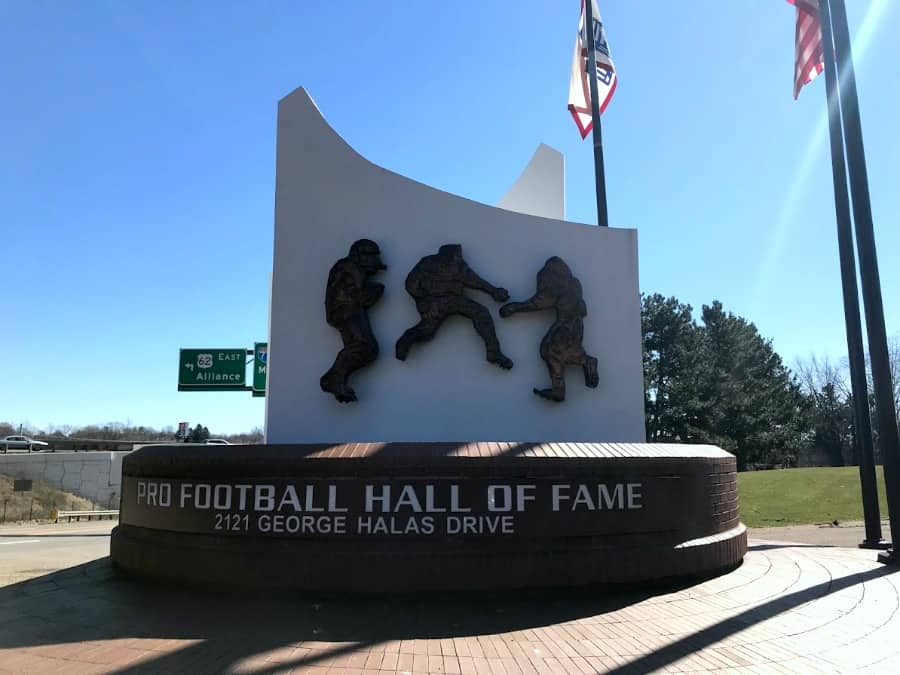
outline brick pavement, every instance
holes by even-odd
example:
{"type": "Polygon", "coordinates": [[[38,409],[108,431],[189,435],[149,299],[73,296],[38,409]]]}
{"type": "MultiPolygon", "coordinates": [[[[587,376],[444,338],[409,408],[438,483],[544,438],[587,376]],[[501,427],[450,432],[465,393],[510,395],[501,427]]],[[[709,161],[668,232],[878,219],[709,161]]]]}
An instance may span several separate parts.
{"type": "Polygon", "coordinates": [[[872,551],[787,545],[756,540],[743,565],[729,574],[690,586],[625,593],[594,591],[346,599],[226,594],[146,585],[117,576],[106,558],[0,588],[0,672],[125,673],[376,673],[393,672],[469,674],[722,671],[748,673],[893,672],[900,670],[900,571],[877,564],[872,551]]]}

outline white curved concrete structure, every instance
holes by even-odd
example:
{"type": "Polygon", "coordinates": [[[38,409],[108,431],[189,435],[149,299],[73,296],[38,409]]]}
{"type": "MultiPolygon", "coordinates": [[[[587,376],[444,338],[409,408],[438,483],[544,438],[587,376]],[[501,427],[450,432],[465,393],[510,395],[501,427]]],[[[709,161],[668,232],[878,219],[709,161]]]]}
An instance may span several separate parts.
{"type": "Polygon", "coordinates": [[[439,191],[376,166],[359,155],[330,128],[304,90],[298,89],[279,102],[278,122],[274,265],[271,297],[266,431],[267,443],[490,440],[507,441],[644,441],[644,429],[636,230],[598,227],[514,213],[439,191]],[[499,304],[479,292],[469,295],[491,311],[503,350],[516,364],[510,372],[486,363],[483,344],[467,319],[450,318],[430,343],[416,345],[405,363],[394,359],[395,340],[420,318],[403,284],[407,274],[421,257],[435,253],[444,243],[459,243],[471,268],[493,284],[508,288],[513,300],[524,300],[535,292],[535,275],[549,256],[562,256],[582,283],[589,316],[585,318],[584,347],[599,358],[600,387],[586,389],[580,369],[569,369],[567,401],[557,405],[534,396],[532,387],[548,387],[549,377],[537,350],[553,319],[552,311],[498,318],[499,304]],[[381,350],[379,359],[350,379],[360,401],[342,405],[320,390],[319,380],[343,345],[336,330],[325,322],[324,297],[329,269],[359,237],[376,240],[390,269],[377,278],[387,287],[384,297],[369,313],[381,350]]]}
{"type": "Polygon", "coordinates": [[[522,173],[503,197],[498,201],[497,207],[526,214],[561,220],[565,220],[565,180],[564,157],[562,153],[545,144],[541,143],[522,173]]]}

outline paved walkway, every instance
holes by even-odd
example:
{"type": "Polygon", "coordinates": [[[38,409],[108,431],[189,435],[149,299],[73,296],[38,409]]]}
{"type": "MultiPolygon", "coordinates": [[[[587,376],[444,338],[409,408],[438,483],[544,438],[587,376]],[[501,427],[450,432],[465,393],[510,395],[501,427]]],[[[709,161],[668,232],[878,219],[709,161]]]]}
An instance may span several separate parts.
{"type": "Polygon", "coordinates": [[[900,668],[900,571],[875,563],[873,551],[785,544],[755,539],[743,565],[729,574],[684,588],[617,594],[595,591],[348,600],[224,594],[142,584],[116,575],[106,557],[0,588],[0,672],[137,673],[449,673],[742,672],[746,673],[897,672],[900,668]]]}
{"type": "MultiPolygon", "coordinates": [[[[786,542],[809,544],[824,546],[835,546],[855,548],[866,538],[864,523],[860,522],[843,522],[836,525],[826,523],[815,525],[795,525],[765,528],[754,528],[750,530],[751,536],[758,539],[768,539],[786,542]]],[[[890,540],[890,530],[888,521],[881,523],[882,537],[890,540]]]]}

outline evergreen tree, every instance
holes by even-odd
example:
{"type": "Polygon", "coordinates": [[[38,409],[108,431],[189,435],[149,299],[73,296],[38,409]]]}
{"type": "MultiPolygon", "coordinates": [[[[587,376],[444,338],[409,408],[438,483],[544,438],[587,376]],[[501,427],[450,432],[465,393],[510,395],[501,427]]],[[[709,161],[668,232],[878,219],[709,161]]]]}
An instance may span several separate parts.
{"type": "Polygon", "coordinates": [[[771,343],[760,336],[755,326],[741,317],[725,312],[720,302],[716,301],[702,309],[701,350],[706,373],[701,384],[700,399],[710,404],[702,425],[708,440],[734,453],[740,470],[751,464],[794,464],[799,446],[807,407],[799,386],[772,347],[771,343]]]}
{"type": "Polygon", "coordinates": [[[702,309],[703,325],[693,322],[690,305],[656,294],[642,298],[643,354],[647,436],[649,441],[659,441],[715,444],[736,454],[740,470],[754,464],[795,464],[806,419],[807,405],[798,385],[768,341],[761,337],[753,324],[724,310],[718,300],[702,309]]]}
{"type": "Polygon", "coordinates": [[[642,298],[643,361],[647,439],[651,442],[689,442],[697,436],[698,416],[703,405],[697,397],[698,381],[703,375],[698,351],[699,335],[691,314],[692,308],[673,297],[666,298],[658,293],[642,298]]]}
{"type": "Polygon", "coordinates": [[[191,431],[187,439],[189,443],[202,443],[209,437],[209,433],[207,429],[198,423],[191,431]]]}

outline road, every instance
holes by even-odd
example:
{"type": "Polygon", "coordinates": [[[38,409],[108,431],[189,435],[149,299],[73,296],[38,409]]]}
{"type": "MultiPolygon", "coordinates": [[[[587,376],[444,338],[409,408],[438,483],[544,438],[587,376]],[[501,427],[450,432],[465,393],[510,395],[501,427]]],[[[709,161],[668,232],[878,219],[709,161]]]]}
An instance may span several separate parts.
{"type": "Polygon", "coordinates": [[[118,521],[105,520],[78,523],[11,525],[0,526],[0,587],[43,575],[109,555],[109,534],[118,521]]]}

